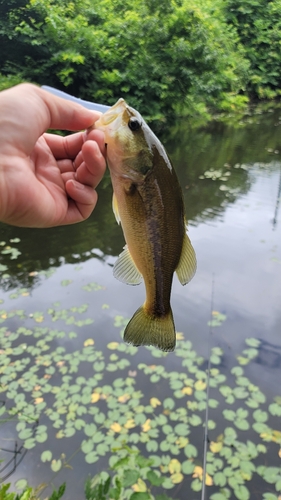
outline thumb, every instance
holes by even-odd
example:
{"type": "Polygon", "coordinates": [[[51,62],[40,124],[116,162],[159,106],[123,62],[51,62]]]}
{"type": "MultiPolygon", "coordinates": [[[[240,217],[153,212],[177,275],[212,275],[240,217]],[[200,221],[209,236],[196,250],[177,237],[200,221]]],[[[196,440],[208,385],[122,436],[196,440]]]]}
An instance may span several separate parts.
{"type": "Polygon", "coordinates": [[[49,123],[48,128],[75,131],[88,128],[101,117],[101,113],[96,111],[90,110],[77,103],[55,96],[40,88],[35,87],[36,91],[46,106],[49,114],[49,123]]]}
{"type": "Polygon", "coordinates": [[[33,84],[25,83],[4,91],[0,93],[0,105],[2,118],[5,120],[5,126],[1,127],[0,135],[0,139],[4,139],[3,143],[12,146],[18,150],[22,150],[23,154],[29,155],[33,149],[36,142],[41,135],[49,129],[70,130],[72,131],[84,129],[90,127],[100,116],[99,112],[89,110],[78,104],[53,95],[33,84]]]}

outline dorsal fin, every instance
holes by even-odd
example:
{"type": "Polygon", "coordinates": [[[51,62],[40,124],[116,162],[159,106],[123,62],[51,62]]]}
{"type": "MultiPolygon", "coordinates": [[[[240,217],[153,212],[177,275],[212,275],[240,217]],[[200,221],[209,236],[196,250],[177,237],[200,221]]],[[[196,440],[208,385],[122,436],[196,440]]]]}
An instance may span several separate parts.
{"type": "Polygon", "coordinates": [[[184,285],[188,283],[192,279],[195,274],[197,266],[196,255],[189,238],[187,234],[185,234],[182,249],[182,251],[179,263],[176,269],[177,276],[181,284],[184,285]]]}
{"type": "Polygon", "coordinates": [[[136,267],[128,248],[126,244],[123,251],[119,256],[113,267],[113,274],[115,278],[124,283],[133,285],[137,285],[141,283],[143,278],[141,274],[136,267]]]}

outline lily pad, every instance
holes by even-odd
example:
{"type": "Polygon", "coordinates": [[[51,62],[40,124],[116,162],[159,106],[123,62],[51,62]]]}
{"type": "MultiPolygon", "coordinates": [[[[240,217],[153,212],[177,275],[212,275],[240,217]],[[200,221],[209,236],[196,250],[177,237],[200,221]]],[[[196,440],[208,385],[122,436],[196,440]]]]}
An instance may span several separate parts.
{"type": "Polygon", "coordinates": [[[15,486],[18,490],[24,490],[27,486],[28,484],[26,479],[20,479],[16,481],[15,486]]]}
{"type": "Polygon", "coordinates": [[[52,452],[49,450],[45,450],[45,451],[41,453],[41,460],[44,464],[44,462],[48,462],[52,460],[52,452]]]}

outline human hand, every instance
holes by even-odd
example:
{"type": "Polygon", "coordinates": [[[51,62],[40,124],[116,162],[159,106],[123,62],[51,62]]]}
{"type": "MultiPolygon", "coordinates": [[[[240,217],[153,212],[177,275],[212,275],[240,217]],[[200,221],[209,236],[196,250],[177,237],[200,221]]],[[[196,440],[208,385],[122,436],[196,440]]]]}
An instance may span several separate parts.
{"type": "Polygon", "coordinates": [[[99,118],[100,113],[88,110],[77,104],[52,95],[40,88],[30,84],[22,84],[0,93],[0,221],[13,225],[25,227],[48,227],[75,223],[85,220],[92,213],[97,201],[97,194],[95,190],[104,173],[106,165],[104,154],[105,149],[103,132],[93,129],[88,133],[80,132],[64,137],[52,134],[45,133],[49,128],[76,131],[90,127],[99,118]]]}

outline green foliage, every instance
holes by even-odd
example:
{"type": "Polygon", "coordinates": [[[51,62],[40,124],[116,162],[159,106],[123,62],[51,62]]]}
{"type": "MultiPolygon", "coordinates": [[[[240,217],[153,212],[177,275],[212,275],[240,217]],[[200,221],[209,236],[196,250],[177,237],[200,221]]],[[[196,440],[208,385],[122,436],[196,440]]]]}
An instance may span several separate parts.
{"type": "Polygon", "coordinates": [[[66,485],[64,482],[59,488],[57,492],[55,489],[49,498],[49,500],[59,500],[63,495],[65,491],[66,485]]]}
{"type": "Polygon", "coordinates": [[[129,500],[172,500],[167,495],[156,495],[156,498],[151,492],[151,487],[156,486],[161,486],[166,479],[149,468],[153,465],[153,460],[149,460],[140,454],[139,450],[133,449],[127,446],[123,446],[113,451],[118,451],[120,458],[112,465],[113,476],[106,472],[102,472],[98,474],[92,479],[87,480],[85,486],[85,494],[86,500],[106,500],[108,499],[121,500],[125,498],[129,500]]]}
{"type": "MultiPolygon", "coordinates": [[[[0,485],[0,500],[39,500],[39,493],[41,489],[41,486],[36,489],[28,486],[24,487],[22,493],[9,492],[10,487],[10,483],[0,485]]],[[[51,495],[48,499],[51,500],[59,500],[63,495],[65,491],[65,483],[59,487],[58,491],[54,490],[51,495]]],[[[20,481],[18,481],[17,484],[18,489],[20,489],[20,481]]]]}
{"type": "MultiPolygon", "coordinates": [[[[85,492],[87,500],[101,499],[132,500],[169,500],[165,490],[173,489],[171,497],[175,498],[177,485],[188,483],[194,492],[202,489],[202,431],[207,403],[208,374],[205,368],[206,360],[199,356],[182,333],[177,333],[177,345],[172,366],[162,361],[168,354],[150,347],[144,349],[141,362],[136,362],[137,348],[116,340],[111,341],[100,350],[96,345],[98,339],[88,338],[82,342],[76,330],[93,323],[88,304],[81,304],[65,308],[58,302],[47,306],[47,310],[34,311],[28,314],[23,310],[7,307],[6,299],[0,311],[0,327],[1,350],[0,363],[1,423],[4,428],[6,422],[15,422],[17,435],[26,450],[39,448],[41,461],[56,474],[70,465],[72,457],[78,452],[86,464],[95,464],[101,459],[107,462],[102,473],[87,481],[85,492]],[[60,451],[50,450],[50,441],[59,440],[63,443],[75,436],[80,444],[78,449],[68,457],[60,451]],[[75,337],[75,344],[67,341],[75,337]],[[58,323],[60,328],[54,328],[54,323],[58,323]],[[156,494],[159,489],[164,493],[156,494]]],[[[272,401],[267,401],[266,395],[247,377],[248,364],[258,357],[261,342],[255,338],[245,338],[246,346],[232,368],[225,374],[224,353],[220,347],[213,347],[211,351],[210,390],[208,427],[210,440],[207,453],[206,485],[211,488],[211,500],[223,500],[233,496],[239,500],[247,500],[250,496],[251,483],[256,481],[279,492],[281,483],[280,467],[275,466],[281,443],[280,423],[281,399],[278,395],[272,401]]],[[[0,255],[13,261],[20,257],[20,238],[7,238],[0,245],[0,255]]],[[[37,492],[28,488],[24,480],[19,480],[15,487],[24,489],[26,496],[4,496],[4,500],[36,500],[37,492]]],[[[213,310],[211,327],[222,327],[227,320],[226,315],[213,310]]],[[[84,294],[97,296],[103,288],[95,282],[83,287],[84,294]]],[[[118,328],[121,336],[128,319],[117,314],[112,320],[113,327],[118,328]]],[[[58,500],[64,493],[64,485],[52,493],[50,500],[58,500]]],[[[71,285],[76,280],[74,275],[72,280],[60,281],[61,286],[71,285]]],[[[26,290],[21,290],[17,297],[28,297],[26,290]]]]}
{"type": "Polygon", "coordinates": [[[221,11],[217,6],[186,0],[165,5],[152,2],[130,1],[114,2],[104,0],[95,5],[91,0],[83,1],[25,0],[17,7],[13,0],[5,2],[0,40],[5,49],[1,51],[0,62],[5,74],[17,71],[24,78],[42,84],[48,84],[59,87],[68,87],[69,91],[82,97],[112,104],[122,95],[146,116],[157,120],[181,115],[202,114],[207,117],[210,111],[228,111],[238,108],[244,108],[247,98],[239,93],[245,88],[248,64],[244,56],[244,52],[235,31],[225,21],[221,11]]]}
{"type": "Polygon", "coordinates": [[[281,5],[279,0],[267,1],[269,0],[225,0],[225,12],[228,23],[236,28],[239,38],[245,49],[245,54],[250,64],[249,71],[249,77],[247,85],[248,92],[251,96],[266,99],[271,99],[280,95],[281,67],[280,47],[281,41],[281,5]]]}
{"type": "Polygon", "coordinates": [[[281,63],[280,51],[281,33],[281,8],[279,0],[222,0],[202,2],[198,0],[162,3],[149,0],[117,1],[103,0],[97,4],[90,0],[75,0],[71,2],[64,0],[0,0],[1,25],[0,34],[1,51],[0,56],[0,90],[24,80],[66,88],[71,92],[87,99],[113,104],[121,95],[148,118],[156,120],[169,120],[177,116],[200,115],[208,118],[211,112],[227,112],[244,110],[249,98],[271,99],[280,95],[281,63]]]}
{"type": "Polygon", "coordinates": [[[24,81],[20,74],[9,74],[3,75],[1,72],[0,75],[0,91],[4,90],[23,82],[24,81]]]}
{"type": "MultiPolygon", "coordinates": [[[[34,321],[34,328],[22,326],[11,332],[5,325],[0,328],[1,346],[0,389],[9,404],[0,408],[2,422],[17,418],[16,430],[26,450],[47,444],[40,458],[55,473],[70,465],[70,460],[63,453],[59,456],[49,449],[48,442],[52,437],[63,441],[79,433],[81,445],[80,452],[86,463],[95,464],[102,457],[108,457],[108,470],[87,481],[85,492],[87,500],[101,499],[158,500],[152,488],[169,489],[184,481],[186,476],[192,477],[190,484],[193,491],[201,490],[203,470],[200,461],[202,441],[197,442],[193,428],[203,426],[206,404],[207,373],[202,368],[203,359],[192,349],[192,345],[179,333],[176,352],[178,371],[170,371],[161,364],[161,358],[168,355],[153,348],[147,348],[148,360],[135,366],[134,358],[137,348],[115,341],[110,342],[103,351],[98,350],[93,339],[88,338],[79,349],[69,352],[61,345],[54,346],[55,339],[69,338],[73,326],[88,324],[87,318],[77,321],[77,314],[87,314],[87,305],[61,310],[57,302],[46,312],[34,313],[28,321],[34,321]],[[53,321],[59,321],[66,326],[59,330],[52,328],[53,321]],[[139,388],[139,378],[149,389],[146,394],[139,388]],[[91,374],[88,378],[78,375],[80,371],[91,374]],[[142,456],[139,451],[140,446],[145,450],[142,456]]],[[[207,485],[216,488],[219,496],[223,487],[231,491],[238,500],[249,498],[249,483],[256,474],[266,483],[273,484],[278,490],[281,479],[279,469],[268,463],[267,467],[259,467],[260,457],[269,451],[269,446],[281,447],[281,434],[271,421],[280,417],[281,399],[277,397],[267,406],[265,395],[247,377],[243,367],[259,354],[259,340],[249,338],[238,364],[232,368],[227,386],[226,377],[220,367],[224,353],[219,347],[212,348],[211,359],[213,364],[210,372],[209,429],[212,435],[207,454],[207,485]],[[250,428],[256,437],[255,442],[247,438],[250,428]],[[217,418],[221,424],[217,431],[217,418]]],[[[2,322],[18,315],[18,311],[2,309],[0,313],[2,322]]],[[[127,320],[117,315],[113,322],[122,332],[127,320]]],[[[51,498],[57,500],[63,493],[62,486],[51,498]]],[[[158,499],[168,498],[163,494],[158,499]]],[[[6,500],[19,500],[12,497],[6,500]]]]}

